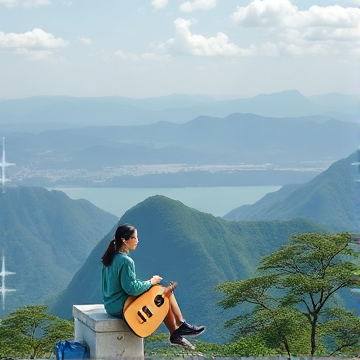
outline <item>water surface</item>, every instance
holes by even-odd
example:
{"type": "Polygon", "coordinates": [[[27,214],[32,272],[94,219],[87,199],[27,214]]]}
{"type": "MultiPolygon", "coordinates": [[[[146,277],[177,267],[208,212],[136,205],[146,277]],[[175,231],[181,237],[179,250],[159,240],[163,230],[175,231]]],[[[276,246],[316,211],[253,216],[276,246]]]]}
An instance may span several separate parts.
{"type": "Polygon", "coordinates": [[[151,196],[158,195],[163,195],[172,199],[181,201],[184,204],[203,212],[209,213],[215,216],[223,216],[237,207],[247,204],[253,204],[269,192],[273,192],[278,190],[281,186],[241,186],[237,187],[198,187],[176,188],[59,188],[55,189],[65,192],[71,199],[86,199],[98,207],[119,217],[120,218],[127,210],[151,196]]]}

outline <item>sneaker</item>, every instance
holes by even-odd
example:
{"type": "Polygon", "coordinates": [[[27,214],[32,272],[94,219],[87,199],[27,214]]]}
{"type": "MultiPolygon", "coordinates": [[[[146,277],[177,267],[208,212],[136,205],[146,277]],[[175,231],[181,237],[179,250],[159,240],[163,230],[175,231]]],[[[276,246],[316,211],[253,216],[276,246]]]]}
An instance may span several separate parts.
{"type": "Polygon", "coordinates": [[[173,332],[174,336],[180,335],[181,336],[185,335],[183,336],[195,337],[199,335],[205,331],[205,326],[201,326],[197,327],[198,326],[191,325],[185,322],[183,322],[178,329],[177,329],[173,332]]]}
{"type": "Polygon", "coordinates": [[[196,349],[195,345],[194,345],[191,343],[186,339],[179,335],[172,336],[175,334],[173,333],[170,337],[170,341],[171,345],[176,345],[186,347],[192,349],[190,350],[194,350],[196,349]]]}

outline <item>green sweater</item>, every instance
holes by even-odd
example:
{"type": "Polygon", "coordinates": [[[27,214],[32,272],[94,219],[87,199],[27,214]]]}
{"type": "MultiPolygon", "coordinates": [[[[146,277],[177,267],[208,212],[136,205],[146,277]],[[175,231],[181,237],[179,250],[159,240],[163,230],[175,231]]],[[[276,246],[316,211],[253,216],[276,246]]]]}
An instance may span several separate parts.
{"type": "Polygon", "coordinates": [[[104,306],[107,313],[111,315],[123,318],[123,310],[124,304],[129,295],[138,296],[147,290],[153,285],[148,281],[140,281],[136,277],[134,260],[126,254],[116,253],[110,266],[103,266],[102,273],[102,289],[104,306]]]}

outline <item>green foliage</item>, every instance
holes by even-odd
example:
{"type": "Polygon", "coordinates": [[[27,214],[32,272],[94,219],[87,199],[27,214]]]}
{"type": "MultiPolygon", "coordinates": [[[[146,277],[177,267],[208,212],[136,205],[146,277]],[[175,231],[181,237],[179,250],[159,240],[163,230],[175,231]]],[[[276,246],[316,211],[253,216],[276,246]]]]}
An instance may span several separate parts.
{"type": "Polygon", "coordinates": [[[99,209],[89,202],[84,200],[73,200],[60,191],[49,191],[42,188],[26,187],[8,188],[5,193],[0,193],[0,256],[2,251],[6,257],[6,269],[17,274],[7,277],[7,287],[17,289],[16,293],[12,293],[7,297],[6,308],[0,315],[5,316],[10,312],[24,305],[37,304],[50,304],[51,298],[58,294],[59,290],[67,286],[71,279],[90,253],[95,245],[117,221],[116,217],[99,209]]]}
{"type": "Polygon", "coordinates": [[[245,336],[232,343],[223,345],[197,340],[191,342],[196,346],[196,350],[192,350],[177,346],[171,346],[169,340],[169,336],[164,333],[153,335],[145,339],[145,355],[148,356],[187,357],[189,358],[197,355],[204,356],[207,358],[220,357],[258,356],[270,356],[280,354],[277,350],[270,349],[267,345],[265,339],[258,335],[256,336],[245,336]]]}
{"type": "Polygon", "coordinates": [[[169,341],[169,335],[162,333],[160,334],[154,334],[150,336],[145,339],[145,355],[154,357],[155,356],[183,357],[191,356],[200,352],[200,349],[193,350],[178,346],[172,346],[169,341]]]}
{"type": "Polygon", "coordinates": [[[332,306],[331,301],[337,291],[353,284],[353,275],[358,269],[354,263],[357,255],[351,245],[351,237],[349,233],[343,233],[332,235],[313,233],[292,235],[290,244],[284,246],[275,252],[262,258],[259,269],[260,275],[249,279],[219,284],[216,289],[224,293],[225,297],[219,304],[225,309],[232,308],[243,303],[248,303],[252,305],[252,311],[245,315],[239,315],[226,322],[225,326],[236,327],[235,340],[247,336],[261,336],[267,348],[277,350],[280,354],[284,348],[288,355],[294,354],[313,355],[334,353],[358,346],[360,333],[359,320],[351,313],[343,309],[332,306]]]}
{"type": "Polygon", "coordinates": [[[338,309],[326,309],[325,312],[327,316],[327,322],[319,325],[319,332],[323,337],[325,341],[328,340],[328,347],[331,352],[331,355],[341,355],[343,350],[344,349],[354,357],[354,354],[358,355],[360,348],[359,343],[360,323],[360,319],[351,312],[346,310],[337,308],[338,309]]]}
{"type": "Polygon", "coordinates": [[[256,355],[257,356],[276,354],[266,347],[264,340],[259,337],[243,337],[234,343],[223,345],[196,340],[191,342],[196,346],[195,351],[177,346],[171,346],[169,340],[169,336],[163,333],[152,335],[145,339],[145,356],[152,356],[189,357],[196,355],[205,356],[209,358],[214,357],[225,357],[223,356],[231,357],[256,355]]]}
{"type": "Polygon", "coordinates": [[[35,359],[41,357],[48,357],[53,352],[56,342],[63,340],[67,340],[73,338],[73,323],[69,321],[58,318],[48,313],[46,305],[33,305],[20,308],[10,313],[7,317],[3,318],[0,324],[0,357],[11,357],[35,359]]]}

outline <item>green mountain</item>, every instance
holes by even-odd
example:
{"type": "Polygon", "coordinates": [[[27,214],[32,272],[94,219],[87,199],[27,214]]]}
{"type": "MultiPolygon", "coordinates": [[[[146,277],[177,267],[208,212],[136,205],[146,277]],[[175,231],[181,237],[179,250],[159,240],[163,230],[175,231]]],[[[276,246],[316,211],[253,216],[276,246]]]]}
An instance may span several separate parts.
{"type": "Polygon", "coordinates": [[[351,165],[359,161],[358,156],[358,152],[355,152],[348,157],[340,160],[331,165],[328,169],[317,176],[312,180],[304,184],[288,185],[273,193],[269,193],[253,205],[245,205],[235,209],[224,216],[224,219],[231,220],[282,220],[303,217],[319,223],[329,225],[337,231],[352,231],[358,228],[360,217],[360,183],[356,180],[360,179],[357,166],[351,165]]]}
{"type": "MultiPolygon", "coordinates": [[[[207,330],[202,339],[210,341],[223,342],[230,336],[222,331],[222,323],[234,313],[228,312],[224,313],[216,304],[222,296],[214,290],[214,286],[225,281],[232,281],[252,275],[257,267],[259,258],[273,251],[287,242],[290,235],[297,233],[323,231],[321,227],[311,221],[300,219],[284,221],[231,222],[188,207],[180,202],[158,195],[149,198],[127,211],[121,219],[119,223],[131,223],[137,227],[140,241],[136,251],[131,255],[136,263],[137,276],[142,279],[148,279],[154,274],[158,274],[168,281],[176,280],[179,284],[175,292],[185,318],[192,323],[207,325],[207,330]]],[[[67,288],[59,297],[52,310],[53,313],[61,317],[70,318],[73,304],[82,304],[102,303],[100,275],[102,265],[100,260],[115,230],[116,225],[96,246],[84,264],[74,277],[67,288]]]]}
{"type": "Polygon", "coordinates": [[[113,215],[101,210],[86,200],[72,200],[61,191],[49,191],[43,188],[33,188],[20,187],[7,189],[5,193],[0,193],[0,254],[5,255],[6,265],[6,270],[17,274],[6,276],[6,288],[17,289],[12,293],[6,293],[5,310],[0,309],[0,318],[18,307],[38,303],[49,302],[61,290],[66,287],[74,274],[78,270],[101,237],[109,231],[118,218],[113,215]]]}

